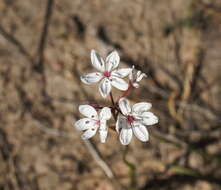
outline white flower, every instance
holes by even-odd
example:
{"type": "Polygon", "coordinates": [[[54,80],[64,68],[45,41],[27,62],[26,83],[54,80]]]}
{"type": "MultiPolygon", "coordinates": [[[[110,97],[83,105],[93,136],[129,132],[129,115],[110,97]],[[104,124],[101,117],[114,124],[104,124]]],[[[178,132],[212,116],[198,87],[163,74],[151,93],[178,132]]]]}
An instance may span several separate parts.
{"type": "Polygon", "coordinates": [[[140,140],[144,142],[148,141],[149,139],[149,135],[145,125],[152,125],[157,123],[158,119],[153,113],[148,111],[152,106],[151,103],[143,102],[138,103],[133,105],[131,109],[129,102],[126,98],[121,98],[119,101],[119,106],[123,116],[118,116],[118,119],[116,125],[116,129],[119,134],[120,132],[120,141],[123,145],[127,145],[130,143],[133,134],[140,140]]]}
{"type": "Polygon", "coordinates": [[[100,139],[103,144],[106,140],[108,131],[107,128],[106,121],[110,119],[111,117],[111,112],[110,108],[106,107],[102,108],[99,114],[99,116],[97,112],[92,106],[88,105],[80,105],[79,108],[80,113],[87,117],[86,118],[81,119],[76,122],[75,125],[76,129],[86,131],[81,135],[82,139],[88,139],[95,135],[99,127],[99,129],[100,139]]]}
{"type": "Polygon", "coordinates": [[[143,79],[141,78],[148,76],[144,73],[143,73],[140,71],[138,70],[137,72],[134,68],[134,66],[132,66],[132,69],[129,75],[129,79],[133,87],[138,88],[139,86],[138,82],[139,82],[143,79]]]}
{"type": "Polygon", "coordinates": [[[122,78],[126,77],[131,72],[131,68],[126,68],[115,70],[118,66],[120,61],[120,57],[116,51],[111,52],[106,58],[105,61],[97,54],[95,50],[91,50],[91,60],[93,67],[97,69],[100,72],[95,72],[91,73],[81,76],[81,81],[87,84],[89,84],[96,83],[100,81],[99,87],[99,91],[101,95],[105,98],[109,94],[111,90],[111,86],[113,86],[120,90],[124,91],[128,89],[128,85],[122,78]]]}

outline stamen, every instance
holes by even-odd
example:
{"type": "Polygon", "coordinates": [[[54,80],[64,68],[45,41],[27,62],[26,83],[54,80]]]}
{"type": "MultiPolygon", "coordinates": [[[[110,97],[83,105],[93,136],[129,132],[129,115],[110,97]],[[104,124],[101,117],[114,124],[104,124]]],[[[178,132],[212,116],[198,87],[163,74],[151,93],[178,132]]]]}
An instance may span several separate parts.
{"type": "Polygon", "coordinates": [[[136,119],[132,116],[127,116],[127,120],[129,123],[133,123],[135,120],[136,119]]]}
{"type": "Polygon", "coordinates": [[[97,120],[95,124],[98,125],[100,125],[100,120],[97,120]]]}
{"type": "Polygon", "coordinates": [[[102,74],[106,77],[108,78],[112,75],[108,72],[106,71],[102,74]]]}

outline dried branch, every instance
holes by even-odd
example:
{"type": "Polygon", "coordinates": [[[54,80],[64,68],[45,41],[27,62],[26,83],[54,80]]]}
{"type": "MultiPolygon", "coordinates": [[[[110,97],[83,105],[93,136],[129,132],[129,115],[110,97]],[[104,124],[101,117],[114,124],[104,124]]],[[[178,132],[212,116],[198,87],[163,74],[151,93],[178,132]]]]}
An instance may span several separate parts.
{"type": "Polygon", "coordinates": [[[27,58],[27,60],[31,62],[33,61],[32,57],[27,50],[19,40],[18,40],[12,35],[8,32],[0,25],[0,34],[7,40],[16,47],[21,54],[26,58],[27,58]]]}
{"type": "Polygon", "coordinates": [[[113,177],[114,179],[114,175],[112,171],[108,165],[106,163],[101,157],[95,147],[91,142],[91,141],[86,139],[84,140],[83,140],[85,145],[96,162],[102,169],[108,178],[112,179],[113,177]]]}
{"type": "Polygon", "coordinates": [[[44,52],[46,45],[46,43],[48,35],[48,31],[51,17],[53,10],[54,0],[48,0],[44,19],[44,25],[42,31],[38,48],[38,53],[37,51],[38,58],[37,62],[34,66],[34,67],[37,71],[41,73],[44,72],[44,52]]]}

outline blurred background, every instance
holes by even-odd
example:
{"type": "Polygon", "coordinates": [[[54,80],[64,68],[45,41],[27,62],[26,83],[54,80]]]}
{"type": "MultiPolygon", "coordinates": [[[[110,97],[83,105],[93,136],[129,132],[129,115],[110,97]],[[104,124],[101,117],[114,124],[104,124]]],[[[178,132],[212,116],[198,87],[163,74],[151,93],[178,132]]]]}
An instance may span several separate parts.
{"type": "MultiPolygon", "coordinates": [[[[119,189],[148,190],[217,190],[221,189],[221,85],[221,0],[215,0],[61,0],[0,0],[0,190],[49,190],[53,189],[72,190],[112,190],[119,189]],[[90,141],[81,141],[80,134],[72,126],[74,121],[81,117],[78,111],[78,105],[89,101],[107,104],[109,100],[101,98],[96,85],[88,86],[81,83],[79,77],[83,74],[94,71],[90,62],[90,49],[96,49],[103,58],[111,51],[116,49],[121,57],[121,67],[129,67],[133,65],[147,74],[147,78],[142,80],[140,88],[132,92],[129,97],[133,103],[140,101],[152,102],[153,106],[152,110],[160,119],[159,124],[148,127],[150,135],[150,142],[142,143],[134,137],[125,157],[132,164],[125,164],[123,157],[124,148],[120,143],[115,132],[110,131],[106,144],[101,144],[97,135],[90,141]]],[[[115,97],[120,94],[116,92],[115,97]]]]}

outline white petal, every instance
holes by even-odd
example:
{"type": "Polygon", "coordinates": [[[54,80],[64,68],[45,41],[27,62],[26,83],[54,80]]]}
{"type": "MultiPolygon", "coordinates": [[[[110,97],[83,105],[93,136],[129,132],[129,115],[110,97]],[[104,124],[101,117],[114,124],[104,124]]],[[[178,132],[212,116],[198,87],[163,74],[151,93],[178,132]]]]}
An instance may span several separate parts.
{"type": "Polygon", "coordinates": [[[107,130],[99,130],[100,138],[101,143],[105,143],[106,142],[107,134],[108,134],[107,130]]]}
{"type": "Polygon", "coordinates": [[[122,117],[118,116],[116,124],[116,131],[119,133],[122,128],[128,128],[127,125],[128,127],[128,123],[126,118],[124,117],[122,117]]]}
{"type": "Polygon", "coordinates": [[[130,108],[129,101],[125,98],[121,98],[119,101],[119,105],[120,109],[124,115],[128,115],[131,111],[131,106],[130,108]]]}
{"type": "Polygon", "coordinates": [[[130,142],[132,138],[132,129],[130,128],[122,128],[122,130],[120,132],[120,142],[124,145],[128,145],[130,142]]]}
{"type": "Polygon", "coordinates": [[[97,54],[95,50],[91,50],[91,60],[92,64],[94,67],[95,68],[100,71],[103,72],[104,72],[105,68],[104,60],[97,54]]]}
{"type": "Polygon", "coordinates": [[[97,130],[97,126],[96,128],[93,128],[89,129],[82,134],[81,137],[83,139],[88,139],[95,135],[97,130]]]}
{"type": "Polygon", "coordinates": [[[102,73],[98,72],[93,72],[95,73],[91,73],[81,76],[81,81],[85,83],[86,84],[90,84],[95,83],[99,81],[100,81],[103,76],[102,73]]]}
{"type": "Polygon", "coordinates": [[[132,84],[134,88],[138,88],[139,86],[140,85],[136,82],[133,82],[132,84]]]}
{"type": "Polygon", "coordinates": [[[93,119],[97,119],[98,118],[97,111],[92,106],[88,105],[80,105],[79,108],[80,113],[89,118],[93,119]]]}
{"type": "Polygon", "coordinates": [[[136,73],[136,71],[133,64],[131,71],[129,75],[129,80],[132,81],[136,80],[136,75],[137,77],[136,73]]]}
{"type": "Polygon", "coordinates": [[[93,120],[89,118],[85,118],[81,119],[76,122],[75,121],[75,125],[74,123],[76,129],[79,130],[86,130],[94,126],[95,124],[94,120],[93,120]]]}
{"type": "Polygon", "coordinates": [[[141,114],[142,120],[141,122],[145,125],[153,125],[157,123],[158,123],[158,117],[156,116],[151,112],[145,112],[141,114]]]}
{"type": "Polygon", "coordinates": [[[118,55],[117,51],[114,51],[110,53],[107,57],[105,61],[105,70],[110,72],[110,71],[114,69],[119,65],[120,59],[119,55],[118,55]]]}
{"type": "Polygon", "coordinates": [[[106,98],[109,93],[110,93],[111,89],[111,84],[109,80],[110,79],[104,78],[101,82],[99,86],[99,91],[103,98],[106,98]]]}
{"type": "Polygon", "coordinates": [[[144,73],[140,73],[136,75],[138,76],[136,80],[137,82],[141,81],[143,77],[147,77],[148,76],[144,73]]]}
{"type": "Polygon", "coordinates": [[[108,132],[106,124],[106,120],[105,122],[102,122],[99,129],[100,139],[101,142],[104,143],[106,142],[106,140],[108,132]]]}
{"type": "Polygon", "coordinates": [[[132,125],[133,126],[132,129],[135,136],[140,140],[144,142],[148,141],[149,139],[149,134],[145,126],[138,122],[133,122],[132,125]]]}
{"type": "Polygon", "coordinates": [[[118,77],[112,76],[111,75],[110,80],[112,85],[116,88],[120,90],[123,90],[124,91],[128,89],[128,83],[126,82],[122,79],[118,77]]]}
{"type": "Polygon", "coordinates": [[[112,76],[116,76],[122,78],[126,77],[127,76],[131,73],[131,68],[122,68],[124,69],[120,69],[112,71],[111,74],[112,76]]]}
{"type": "Polygon", "coordinates": [[[102,120],[109,120],[110,119],[112,114],[111,113],[111,109],[107,107],[106,107],[102,108],[102,109],[99,115],[101,121],[102,120]]]}
{"type": "Polygon", "coordinates": [[[129,80],[132,81],[133,81],[133,73],[132,72],[134,71],[131,71],[129,75],[129,80]]]}
{"type": "Polygon", "coordinates": [[[132,108],[133,112],[135,112],[139,114],[143,113],[144,112],[149,110],[152,106],[152,104],[150,103],[145,102],[142,102],[134,104],[132,108]]]}
{"type": "Polygon", "coordinates": [[[139,77],[140,76],[142,72],[139,70],[137,72],[137,77],[139,77]]]}

